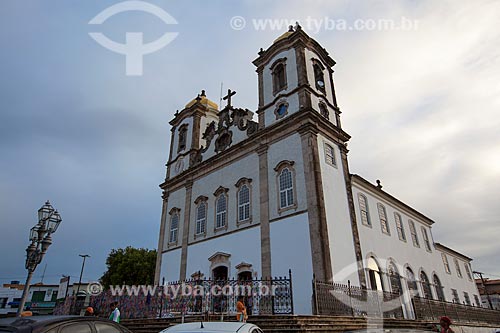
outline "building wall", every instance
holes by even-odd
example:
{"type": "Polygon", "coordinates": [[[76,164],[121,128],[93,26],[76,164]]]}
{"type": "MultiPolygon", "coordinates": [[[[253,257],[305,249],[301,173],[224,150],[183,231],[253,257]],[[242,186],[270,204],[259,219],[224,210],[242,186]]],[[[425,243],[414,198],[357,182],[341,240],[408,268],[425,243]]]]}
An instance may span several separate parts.
{"type": "MultiPolygon", "coordinates": [[[[376,258],[383,271],[387,271],[388,260],[393,260],[402,276],[406,278],[405,267],[410,267],[414,273],[418,282],[420,278],[420,272],[424,271],[432,285],[431,289],[433,298],[437,299],[436,291],[433,285],[433,275],[436,274],[444,288],[445,301],[452,301],[451,288],[457,289],[462,303],[464,299],[463,292],[468,292],[472,303],[474,303],[474,296],[479,294],[473,280],[469,280],[466,274],[464,266],[465,261],[460,260],[463,278],[458,278],[454,269],[453,259],[449,256],[451,274],[446,274],[441,256],[441,252],[437,250],[432,240],[430,226],[422,221],[423,220],[402,207],[398,207],[390,203],[382,197],[359,185],[354,183],[353,192],[357,220],[363,256],[366,261],[371,255],[376,258]],[[358,193],[363,193],[368,200],[369,213],[371,221],[371,226],[364,225],[361,221],[358,193]],[[390,236],[382,232],[377,206],[379,202],[385,206],[389,224],[390,236]],[[398,236],[395,223],[394,212],[398,212],[401,216],[406,236],[406,241],[401,241],[398,236]],[[420,247],[414,247],[408,222],[409,218],[415,222],[420,247]],[[421,227],[427,228],[431,244],[431,252],[426,251],[421,227]]],[[[390,290],[388,278],[384,277],[383,281],[385,290],[390,290]]],[[[421,283],[417,283],[420,295],[424,296],[421,283]]],[[[407,288],[407,284],[403,281],[403,287],[407,288]]]]}
{"type": "Polygon", "coordinates": [[[349,280],[354,285],[359,285],[359,279],[357,271],[356,262],[348,204],[346,188],[339,147],[319,134],[317,140],[322,180],[323,190],[328,229],[328,234],[330,246],[330,255],[332,259],[332,263],[333,275],[336,282],[345,283],[349,280]],[[326,162],[325,149],[325,142],[334,148],[336,165],[332,166],[326,162]]]}
{"type": "Polygon", "coordinates": [[[260,215],[259,204],[259,187],[258,160],[258,155],[253,153],[233,163],[194,181],[192,189],[192,198],[190,220],[190,229],[189,242],[191,243],[240,229],[245,227],[249,224],[258,224],[260,215]],[[239,225],[237,223],[237,188],[235,185],[242,176],[251,179],[251,222],[239,225]],[[227,204],[228,206],[227,219],[228,226],[226,230],[219,230],[215,233],[215,202],[216,198],[213,193],[221,186],[230,190],[227,193],[228,197],[227,204]],[[206,237],[195,237],[196,219],[196,206],[193,202],[200,196],[208,197],[207,224],[206,237]]]}
{"type": "Polygon", "coordinates": [[[309,227],[307,213],[306,213],[275,221],[270,224],[271,248],[271,258],[273,273],[274,276],[288,276],[288,270],[290,269],[292,273],[293,293],[294,309],[296,314],[312,314],[311,302],[312,292],[312,262],[311,249],[309,234],[309,227]]]}
{"type": "MultiPolygon", "coordinates": [[[[472,275],[470,279],[466,272],[465,265],[471,263],[462,257],[457,256],[449,252],[443,251],[438,249],[436,253],[434,266],[435,264],[436,271],[441,272],[442,282],[445,287],[445,296],[448,301],[452,301],[453,299],[451,288],[456,289],[461,303],[463,304],[465,299],[464,292],[468,293],[472,304],[476,306],[481,305],[475,302],[474,295],[480,296],[472,275]],[[450,267],[450,273],[446,272],[443,261],[441,256],[441,252],[446,253],[450,267]],[[454,258],[457,259],[462,273],[462,277],[459,277],[454,262],[454,258]]],[[[472,273],[472,267],[471,269],[471,275],[472,273]]]]}
{"type": "Polygon", "coordinates": [[[231,255],[229,259],[229,271],[228,269],[229,278],[237,278],[237,270],[235,266],[243,262],[251,264],[254,276],[260,275],[260,256],[260,229],[257,225],[243,230],[228,234],[223,237],[217,237],[206,241],[200,242],[190,245],[188,250],[187,271],[188,276],[200,270],[206,277],[211,277],[211,262],[207,259],[217,252],[223,252],[231,255]]]}

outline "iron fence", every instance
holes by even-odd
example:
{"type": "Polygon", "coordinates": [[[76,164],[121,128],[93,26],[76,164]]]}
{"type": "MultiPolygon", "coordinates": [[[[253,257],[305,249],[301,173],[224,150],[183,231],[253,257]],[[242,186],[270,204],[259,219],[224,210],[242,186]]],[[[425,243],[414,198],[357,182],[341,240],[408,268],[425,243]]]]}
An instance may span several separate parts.
{"type": "Polygon", "coordinates": [[[350,282],[346,285],[337,283],[318,281],[313,278],[313,313],[319,315],[359,316],[370,317],[399,318],[404,318],[401,300],[399,294],[363,289],[359,287],[350,285],[350,282]]]}
{"type": "Polygon", "coordinates": [[[462,304],[441,301],[418,297],[413,297],[412,302],[416,319],[420,320],[435,321],[439,321],[440,316],[447,316],[455,322],[472,323],[487,323],[500,325],[500,310],[494,310],[462,304]]]}
{"type": "Polygon", "coordinates": [[[237,312],[236,307],[237,301],[241,295],[246,306],[248,315],[271,314],[293,314],[292,274],[290,270],[288,276],[271,278],[254,279],[245,281],[233,279],[227,280],[200,279],[172,282],[158,287],[156,295],[145,294],[141,291],[135,296],[123,295],[114,295],[108,290],[96,296],[91,296],[85,306],[82,300],[75,301],[74,297],[67,297],[65,301],[58,304],[54,310],[55,314],[67,314],[78,312],[86,306],[92,306],[97,314],[104,317],[109,315],[111,303],[118,302],[122,318],[126,319],[139,318],[149,318],[168,317],[180,315],[205,315],[209,314],[228,315],[233,315],[237,312]]]}

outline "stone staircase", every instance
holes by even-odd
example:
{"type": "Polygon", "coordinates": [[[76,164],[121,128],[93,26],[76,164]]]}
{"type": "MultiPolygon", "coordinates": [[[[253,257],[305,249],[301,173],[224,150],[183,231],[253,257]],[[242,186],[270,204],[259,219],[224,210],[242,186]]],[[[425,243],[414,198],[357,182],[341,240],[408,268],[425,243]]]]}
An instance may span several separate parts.
{"type": "MultiPolygon", "coordinates": [[[[416,329],[427,329],[428,322],[398,319],[386,319],[372,318],[368,319],[361,317],[323,316],[287,315],[277,315],[269,316],[262,315],[258,316],[251,316],[248,321],[262,328],[265,333],[306,332],[319,333],[351,331],[369,328],[416,329]]],[[[134,333],[156,333],[168,327],[182,322],[182,318],[178,317],[173,318],[153,319],[145,319],[123,320],[122,323],[134,333]]],[[[209,321],[233,321],[235,317],[210,316],[209,321]]],[[[207,319],[200,316],[190,316],[184,318],[184,322],[194,322],[207,319]]]]}

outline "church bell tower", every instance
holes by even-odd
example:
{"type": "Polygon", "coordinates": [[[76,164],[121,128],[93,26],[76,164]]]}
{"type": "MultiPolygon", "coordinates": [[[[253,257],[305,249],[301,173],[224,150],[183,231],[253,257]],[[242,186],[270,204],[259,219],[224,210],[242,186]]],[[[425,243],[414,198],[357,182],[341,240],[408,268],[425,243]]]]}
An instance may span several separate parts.
{"type": "Polygon", "coordinates": [[[261,128],[267,127],[304,108],[311,108],[318,112],[328,121],[340,128],[340,112],[337,104],[333,79],[333,67],[335,62],[324,48],[302,30],[301,26],[297,24],[295,27],[290,26],[288,31],[276,39],[270,47],[266,50],[261,49],[258,58],[252,61],[257,68],[259,91],[259,107],[257,112],[259,116],[259,124],[261,128]]]}

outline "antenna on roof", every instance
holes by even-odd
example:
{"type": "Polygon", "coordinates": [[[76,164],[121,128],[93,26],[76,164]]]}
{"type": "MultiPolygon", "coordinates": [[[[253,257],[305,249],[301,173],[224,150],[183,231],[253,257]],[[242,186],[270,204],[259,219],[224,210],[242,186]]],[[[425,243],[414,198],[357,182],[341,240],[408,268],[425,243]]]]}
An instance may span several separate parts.
{"type": "Polygon", "coordinates": [[[219,110],[221,110],[221,105],[223,97],[222,98],[223,90],[223,82],[221,81],[220,97],[219,102],[219,110]]]}

